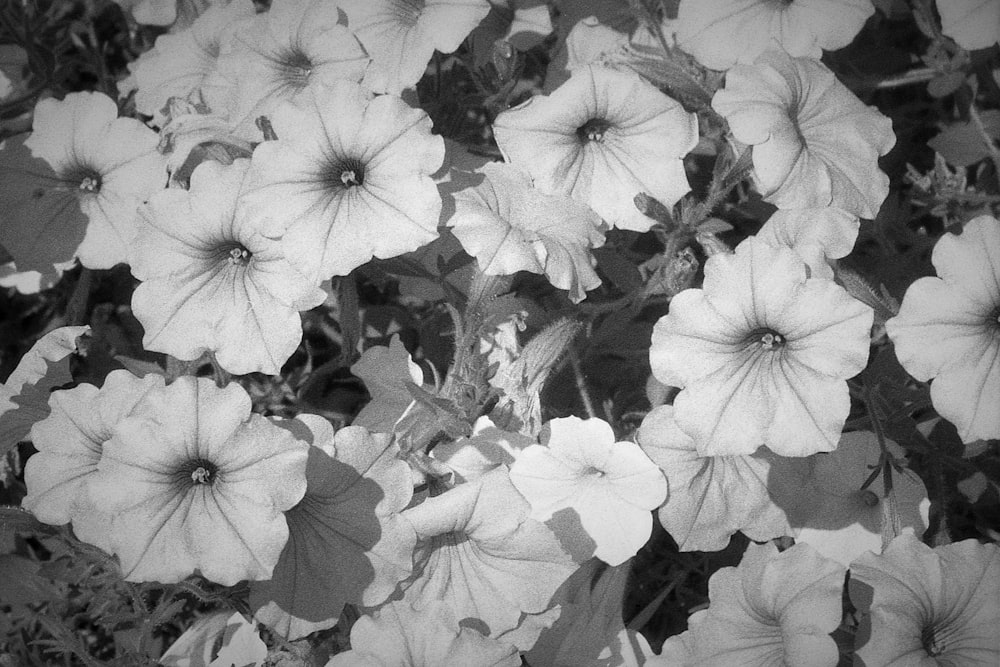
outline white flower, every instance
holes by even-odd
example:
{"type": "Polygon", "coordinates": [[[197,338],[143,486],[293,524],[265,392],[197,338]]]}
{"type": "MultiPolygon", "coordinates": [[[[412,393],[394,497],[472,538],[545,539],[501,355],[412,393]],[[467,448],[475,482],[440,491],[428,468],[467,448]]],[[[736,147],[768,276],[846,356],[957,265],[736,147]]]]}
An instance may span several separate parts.
{"type": "Polygon", "coordinates": [[[921,277],[907,289],[898,315],[886,322],[886,330],[894,344],[897,357],[905,369],[918,380],[931,381],[931,398],[936,411],[956,425],[963,442],[1000,438],[1000,332],[1000,221],[990,216],[980,216],[968,222],[960,236],[949,233],[939,238],[931,257],[939,277],[921,277]]]}
{"type": "Polygon", "coordinates": [[[444,53],[452,53],[490,11],[490,3],[484,0],[339,0],[339,5],[347,14],[349,26],[372,57],[372,69],[366,76],[366,84],[376,91],[396,94],[417,83],[422,76],[435,50],[444,53]]]}
{"type": "Polygon", "coordinates": [[[835,449],[851,405],[846,380],[862,371],[867,363],[873,311],[832,281],[807,277],[806,267],[792,250],[772,247],[752,236],[736,247],[735,253],[713,255],[706,263],[703,289],[688,289],[673,297],[668,314],[655,323],[650,357],[653,374],[663,383],[684,388],[674,401],[677,424],[694,439],[699,453],[706,455],[746,455],[763,445],[784,456],[802,456],[835,449]]]}
{"type": "Polygon", "coordinates": [[[530,445],[519,454],[510,471],[511,482],[531,504],[532,517],[541,521],[558,520],[568,510],[577,515],[579,526],[595,544],[594,555],[610,565],[619,565],[635,554],[648,541],[652,528],[652,510],[658,507],[666,497],[667,485],[662,473],[634,442],[617,442],[610,426],[602,420],[569,417],[550,420],[546,445],[530,445]]]}
{"type": "Polygon", "coordinates": [[[755,236],[771,245],[790,248],[808,265],[811,277],[833,279],[834,273],[830,261],[845,257],[852,251],[860,229],[860,221],[857,216],[838,208],[823,207],[817,208],[777,210],[768,220],[755,236]]]}
{"type": "Polygon", "coordinates": [[[670,207],[690,190],[682,159],[698,142],[697,118],[636,74],[591,66],[574,72],[570,79],[548,96],[536,96],[497,117],[493,129],[499,147],[507,161],[525,170],[532,178],[535,186],[544,192],[564,194],[587,204],[613,226],[639,231],[647,231],[654,222],[636,209],[633,198],[642,191],[670,207]]]}
{"type": "Polygon", "coordinates": [[[272,236],[281,236],[287,256],[308,275],[317,280],[335,275],[345,275],[374,257],[387,258],[415,250],[436,238],[442,200],[431,177],[445,159],[443,138],[431,134],[431,119],[393,95],[372,96],[356,83],[340,80],[332,86],[317,87],[297,105],[285,104],[275,110],[271,120],[279,140],[265,142],[256,148],[252,162],[252,182],[242,204],[269,220],[272,236]]]}
{"type": "Polygon", "coordinates": [[[837,207],[864,218],[874,218],[888,193],[889,178],[878,168],[878,158],[888,152],[895,143],[891,120],[873,108],[865,105],[820,62],[809,58],[792,58],[783,52],[772,50],[761,54],[752,65],[737,65],[727,73],[725,88],[715,94],[711,105],[728,120],[733,136],[740,142],[753,146],[753,160],[756,183],[765,200],[781,208],[837,207]]]}
{"type": "Polygon", "coordinates": [[[717,70],[725,70],[739,63],[749,63],[766,50],[778,47],[792,56],[820,59],[823,50],[835,50],[849,45],[874,11],[872,0],[687,0],[680,2],[676,24],[678,45],[693,55],[705,66],[717,70]]]}
{"type": "Polygon", "coordinates": [[[323,303],[326,294],[290,264],[280,242],[262,234],[263,219],[237,210],[237,201],[244,188],[250,161],[241,159],[226,167],[211,160],[201,164],[192,173],[190,191],[172,188],[157,194],[143,211],[143,232],[135,243],[132,273],[143,282],[133,291],[132,311],[145,329],[143,344],[146,349],[163,352],[185,360],[197,359],[204,351],[214,351],[220,366],[238,375],[257,371],[276,375],[298,345],[302,336],[300,312],[323,303]]]}

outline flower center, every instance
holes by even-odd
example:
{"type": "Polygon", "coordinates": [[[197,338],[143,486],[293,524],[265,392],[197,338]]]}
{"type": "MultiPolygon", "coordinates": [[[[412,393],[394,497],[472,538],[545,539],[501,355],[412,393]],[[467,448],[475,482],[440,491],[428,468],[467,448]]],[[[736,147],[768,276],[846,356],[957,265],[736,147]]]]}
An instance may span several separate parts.
{"type": "Polygon", "coordinates": [[[758,345],[762,350],[769,351],[774,351],[783,347],[787,343],[786,339],[782,334],[767,328],[762,328],[751,332],[746,339],[753,345],[758,345]]]}
{"type": "Polygon", "coordinates": [[[334,161],[328,167],[324,180],[335,190],[341,190],[364,185],[365,179],[365,167],[360,161],[354,158],[347,158],[334,161]]]}
{"type": "Polygon", "coordinates": [[[600,478],[604,477],[605,473],[602,471],[592,466],[588,466],[584,471],[584,475],[589,477],[600,478]]]}
{"type": "Polygon", "coordinates": [[[296,47],[283,52],[275,58],[281,79],[284,84],[297,90],[305,88],[308,84],[313,67],[312,63],[308,56],[296,47]]]}
{"type": "Polygon", "coordinates": [[[601,143],[604,139],[605,133],[611,128],[611,124],[607,120],[595,118],[588,121],[577,129],[576,133],[581,142],[585,143],[594,142],[601,143]]]}
{"type": "Polygon", "coordinates": [[[929,625],[923,629],[921,636],[921,642],[925,650],[929,656],[934,657],[938,656],[944,653],[945,649],[944,645],[938,642],[933,626],[929,625]]]}
{"type": "Polygon", "coordinates": [[[99,177],[89,176],[83,178],[79,186],[80,189],[89,192],[95,192],[99,190],[101,184],[99,177]]]}
{"type": "Polygon", "coordinates": [[[218,478],[218,467],[213,463],[204,459],[198,458],[185,462],[177,472],[177,478],[188,486],[199,485],[208,486],[214,484],[218,478]]]}
{"type": "Polygon", "coordinates": [[[237,245],[230,248],[228,252],[228,263],[234,266],[247,266],[252,257],[252,253],[241,245],[237,245]]]}
{"type": "Polygon", "coordinates": [[[71,183],[75,183],[80,193],[98,193],[102,185],[102,179],[100,173],[94,169],[84,165],[80,165],[63,174],[63,178],[71,183]]]}

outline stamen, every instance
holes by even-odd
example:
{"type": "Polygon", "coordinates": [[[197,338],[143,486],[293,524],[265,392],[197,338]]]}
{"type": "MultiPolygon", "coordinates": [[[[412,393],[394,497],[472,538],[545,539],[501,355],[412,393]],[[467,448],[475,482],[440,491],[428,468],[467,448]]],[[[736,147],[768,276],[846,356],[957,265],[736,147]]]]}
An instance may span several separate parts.
{"type": "Polygon", "coordinates": [[[212,480],[212,472],[201,466],[198,466],[191,474],[192,481],[197,484],[210,484],[212,480]]]}
{"type": "Polygon", "coordinates": [[[236,246],[230,249],[228,261],[231,265],[238,266],[243,266],[247,264],[251,255],[251,253],[245,248],[241,246],[236,246]]]}

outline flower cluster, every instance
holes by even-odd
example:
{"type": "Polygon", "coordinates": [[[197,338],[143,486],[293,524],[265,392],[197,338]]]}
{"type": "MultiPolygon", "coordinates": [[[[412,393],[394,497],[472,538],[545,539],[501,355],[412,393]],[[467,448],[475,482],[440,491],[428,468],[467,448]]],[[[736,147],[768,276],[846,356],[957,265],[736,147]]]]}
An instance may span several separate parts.
{"type": "Polygon", "coordinates": [[[845,74],[875,32],[901,12],[867,0],[684,0],[669,2],[478,0],[115,0],[116,4],[73,1],[65,13],[17,3],[0,15],[0,306],[28,304],[9,327],[30,329],[31,350],[0,326],[0,362],[14,349],[23,356],[0,390],[0,499],[21,506],[0,508],[0,655],[14,635],[49,632],[36,644],[95,662],[109,658],[170,664],[484,665],[566,666],[680,665],[995,664],[1000,658],[1000,536],[990,522],[1000,490],[1000,215],[995,179],[1000,177],[1000,111],[976,106],[1000,97],[997,12],[976,1],[916,3],[904,15],[925,38],[920,70],[876,82],[845,74]],[[935,139],[948,189],[908,164],[909,184],[937,202],[919,217],[900,182],[898,154],[923,136],[879,94],[928,80],[933,111],[977,160],[935,139]],[[122,645],[114,651],[71,642],[40,615],[110,608],[126,593],[129,606],[93,626],[122,645]],[[24,592],[51,575],[83,602],[33,607],[24,592]],[[58,23],[56,47],[13,28],[58,23]],[[35,561],[80,558],[91,581],[35,561]],[[160,626],[186,629],[161,655],[160,626]],[[123,31],[105,44],[98,17],[123,31]]]}

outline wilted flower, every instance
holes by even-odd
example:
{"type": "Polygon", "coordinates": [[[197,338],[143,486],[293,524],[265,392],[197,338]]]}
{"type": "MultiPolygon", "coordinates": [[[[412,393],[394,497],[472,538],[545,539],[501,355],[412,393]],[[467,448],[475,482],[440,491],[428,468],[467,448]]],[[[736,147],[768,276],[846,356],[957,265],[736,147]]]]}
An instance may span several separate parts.
{"type": "Polygon", "coordinates": [[[634,442],[617,442],[610,426],[602,420],[567,417],[548,421],[548,437],[545,445],[531,445],[519,454],[510,471],[511,481],[531,504],[532,517],[541,521],[558,520],[566,510],[576,513],[580,526],[595,544],[594,555],[610,565],[621,564],[636,553],[648,540],[652,529],[652,510],[663,504],[668,486],[662,473],[634,442]]]}
{"type": "Polygon", "coordinates": [[[963,48],[971,50],[988,48],[1000,41],[1000,4],[992,0],[936,0],[936,6],[941,18],[941,26],[943,34],[953,39],[963,48]]]}
{"type": "Polygon", "coordinates": [[[132,273],[143,282],[133,291],[132,309],[145,330],[143,344],[146,349],[164,352],[181,359],[194,360],[206,351],[214,351],[219,364],[232,373],[262,372],[276,375],[302,339],[300,312],[323,303],[326,294],[290,265],[280,242],[263,234],[264,220],[237,210],[237,199],[244,190],[249,161],[244,159],[227,166],[208,160],[197,167],[192,175],[190,190],[169,189],[157,194],[143,211],[143,232],[135,242],[132,273]]]}
{"type": "Polygon", "coordinates": [[[87,487],[88,480],[97,472],[104,444],[113,436],[115,427],[149,391],[165,386],[162,376],[150,374],[140,379],[125,370],[116,370],[108,374],[101,389],[85,383],[68,390],[55,391],[49,396],[50,414],[32,427],[31,440],[38,453],[29,458],[24,472],[28,492],[21,504],[44,523],[60,525],[72,522],[76,536],[85,541],[105,548],[109,518],[91,499],[87,487]]]}
{"type": "Polygon", "coordinates": [[[821,63],[810,58],[793,58],[781,51],[772,50],[762,54],[750,65],[739,65],[727,72],[725,88],[715,94],[712,105],[728,122],[733,135],[739,141],[753,146],[753,163],[756,182],[765,200],[781,208],[838,207],[862,218],[874,218],[887,195],[889,179],[878,167],[878,158],[888,152],[895,143],[891,120],[872,107],[866,106],[821,63]]]}
{"type": "Polygon", "coordinates": [[[971,539],[934,548],[923,545],[915,535],[905,534],[894,539],[881,555],[866,552],[851,565],[850,595],[855,606],[864,614],[855,655],[867,665],[995,665],[1000,661],[1000,549],[994,544],[983,544],[971,539]]]}
{"type": "Polygon", "coordinates": [[[444,53],[452,53],[490,11],[490,3],[484,0],[350,0],[340,0],[339,5],[347,15],[349,26],[372,57],[372,69],[366,76],[366,84],[376,91],[396,94],[417,83],[422,76],[435,50],[444,53]]]}
{"type": "Polygon", "coordinates": [[[89,485],[94,504],[113,516],[109,537],[112,551],[119,556],[126,581],[177,582],[197,571],[210,580],[229,587],[244,579],[268,579],[290,534],[283,513],[301,500],[306,490],[305,469],[309,445],[251,410],[250,396],[236,383],[219,389],[210,379],[182,376],[166,387],[150,390],[129,416],[118,423],[113,437],[104,444],[103,455],[89,485]]]}
{"type": "Polygon", "coordinates": [[[830,260],[846,257],[852,251],[860,229],[860,221],[857,216],[838,208],[825,207],[801,209],[786,209],[775,211],[755,236],[771,245],[791,248],[806,263],[810,271],[810,277],[833,279],[834,275],[830,260]]]}
{"type": "Polygon", "coordinates": [[[695,660],[693,664],[720,667],[739,665],[747,667],[764,667],[774,665],[808,665],[818,667],[833,667],[838,664],[838,646],[830,635],[841,623],[843,585],[846,569],[834,561],[824,558],[806,544],[798,544],[780,553],[772,543],[762,545],[750,544],[739,566],[721,568],[709,580],[710,606],[702,619],[690,629],[695,660]]]}
{"type": "Polygon", "coordinates": [[[676,542],[681,551],[717,551],[726,548],[732,534],[740,531],[757,542],[792,534],[789,515],[804,491],[812,488],[806,484],[808,463],[805,459],[780,457],[763,448],[748,456],[704,456],[698,453],[694,441],[677,427],[673,406],[665,405],[652,410],[644,419],[635,437],[641,448],[659,467],[667,479],[668,499],[657,511],[660,523],[676,542]]]}
{"type": "Polygon", "coordinates": [[[819,59],[823,50],[835,50],[849,45],[875,10],[871,0],[783,0],[691,0],[680,3],[676,24],[678,45],[693,55],[705,66],[717,70],[725,70],[739,63],[750,63],[759,55],[771,48],[779,47],[792,56],[819,59]]]}
{"type": "Polygon", "coordinates": [[[0,152],[0,172],[4,179],[0,244],[9,251],[21,270],[51,271],[54,264],[71,261],[75,254],[87,268],[107,268],[128,260],[129,248],[135,239],[139,206],[153,193],[166,185],[165,159],[156,151],[157,134],[135,119],[119,118],[116,103],[104,94],[86,92],[68,94],[64,100],[44,99],[35,106],[34,131],[22,144],[13,139],[0,152]]]}
{"type": "Polygon", "coordinates": [[[522,663],[517,650],[514,646],[484,636],[476,630],[460,624],[455,612],[443,601],[433,601],[424,609],[416,610],[405,601],[393,602],[382,607],[371,616],[361,616],[352,627],[350,637],[351,649],[333,656],[325,667],[402,667],[422,665],[477,667],[519,667],[522,663]]]}
{"type": "Polygon", "coordinates": [[[545,274],[554,287],[569,290],[569,298],[576,303],[586,298],[585,291],[599,286],[601,282],[593,267],[596,263],[589,250],[604,244],[603,221],[588,206],[564,196],[544,194],[532,186],[531,178],[519,168],[501,163],[489,163],[481,169],[486,178],[478,186],[461,191],[455,195],[456,210],[448,224],[467,252],[477,258],[481,270],[488,275],[511,275],[522,270],[545,274]]]}
{"type": "Polygon", "coordinates": [[[277,0],[268,11],[241,26],[230,39],[219,58],[219,75],[211,80],[213,84],[228,90],[228,99],[214,104],[212,99],[207,99],[214,112],[227,114],[236,134],[247,139],[259,139],[261,135],[255,124],[260,116],[270,116],[282,101],[296,102],[305,96],[307,89],[319,86],[328,86],[339,80],[361,81],[370,60],[353,33],[341,24],[342,10],[337,3],[326,0],[277,0]]]}
{"type": "Polygon", "coordinates": [[[862,371],[867,363],[873,311],[832,281],[807,277],[806,266],[790,249],[772,247],[752,236],[740,244],[733,254],[717,254],[706,260],[704,289],[688,289],[673,297],[668,314],[655,324],[650,355],[653,374],[663,383],[683,388],[674,401],[678,426],[695,440],[698,452],[704,455],[750,455],[763,444],[782,456],[802,456],[835,449],[851,405],[846,380],[862,371]]]}
{"type": "Polygon", "coordinates": [[[443,138],[431,134],[431,121],[425,112],[411,108],[392,94],[373,97],[355,82],[340,81],[329,87],[318,87],[298,105],[285,104],[275,110],[271,120],[279,139],[258,145],[252,160],[252,183],[243,203],[270,222],[272,236],[282,235],[285,252],[313,279],[346,274],[374,257],[388,258],[412,251],[436,238],[442,199],[431,177],[445,159],[443,138]]]}
{"type": "Polygon", "coordinates": [[[950,233],[939,238],[931,257],[939,277],[921,277],[907,289],[898,315],[887,321],[886,328],[901,364],[916,380],[931,381],[931,400],[939,414],[955,424],[963,441],[1000,438],[1000,411],[996,408],[1000,397],[1000,221],[990,216],[980,216],[967,223],[960,237],[950,233]]]}
{"type": "Polygon", "coordinates": [[[654,222],[638,211],[633,200],[641,191],[672,207],[689,189],[682,159],[698,142],[697,118],[636,74],[591,66],[575,71],[570,79],[548,96],[536,96],[498,116],[493,127],[498,145],[508,162],[527,171],[540,191],[570,196],[590,206],[609,223],[617,227],[639,231],[647,231],[654,222]]]}
{"type": "MultiPolygon", "coordinates": [[[[135,98],[136,109],[141,113],[152,117],[162,127],[165,118],[164,109],[171,97],[186,98],[201,87],[216,69],[221,48],[230,32],[244,20],[254,16],[254,6],[250,0],[226,0],[212,5],[186,29],[173,33],[164,34],[158,37],[152,49],[140,55],[129,67],[131,74],[129,81],[136,89],[135,98]]],[[[211,107],[217,106],[216,98],[207,89],[204,96],[211,107]]],[[[223,109],[212,109],[218,112],[223,109]]]]}

